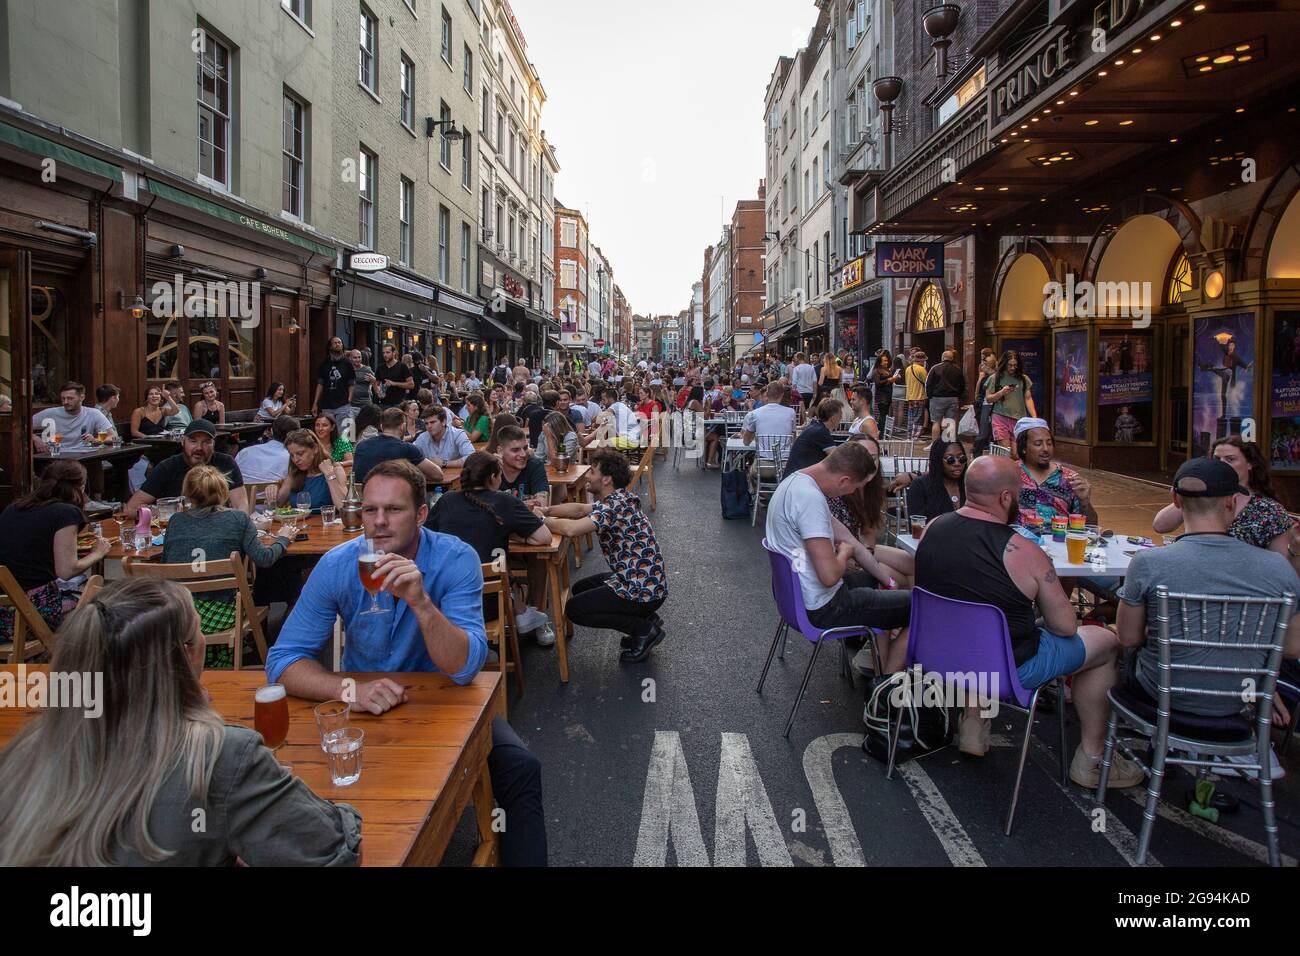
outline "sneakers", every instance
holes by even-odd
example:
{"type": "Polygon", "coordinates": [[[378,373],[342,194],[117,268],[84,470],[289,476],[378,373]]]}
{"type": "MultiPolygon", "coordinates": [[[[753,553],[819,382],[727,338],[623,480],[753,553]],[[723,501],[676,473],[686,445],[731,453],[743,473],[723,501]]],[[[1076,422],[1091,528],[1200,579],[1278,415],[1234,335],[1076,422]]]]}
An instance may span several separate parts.
{"type": "Polygon", "coordinates": [[[524,613],[517,615],[516,622],[519,633],[523,634],[535,631],[548,624],[548,617],[533,606],[528,606],[524,613]]]}
{"type": "Polygon", "coordinates": [[[555,644],[556,638],[554,630],[549,622],[536,630],[535,637],[537,644],[541,647],[550,647],[555,644]]]}
{"type": "Polygon", "coordinates": [[[991,733],[991,719],[981,717],[977,714],[973,716],[968,713],[963,713],[959,727],[958,743],[960,752],[977,757],[983,757],[988,753],[991,733]]]}
{"type": "MultiPolygon", "coordinates": [[[[1087,789],[1095,790],[1099,784],[1101,757],[1089,757],[1081,744],[1076,749],[1069,771],[1070,780],[1087,789]]],[[[1108,778],[1108,789],[1122,789],[1137,786],[1145,780],[1145,775],[1140,766],[1123,756],[1116,750],[1113,755],[1108,778]]]]}

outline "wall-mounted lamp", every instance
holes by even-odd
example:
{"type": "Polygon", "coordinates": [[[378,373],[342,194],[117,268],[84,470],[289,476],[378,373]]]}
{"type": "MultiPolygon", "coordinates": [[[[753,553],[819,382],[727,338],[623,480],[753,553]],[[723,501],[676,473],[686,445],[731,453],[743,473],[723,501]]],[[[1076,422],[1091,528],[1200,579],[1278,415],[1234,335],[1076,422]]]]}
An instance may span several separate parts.
{"type": "Polygon", "coordinates": [[[935,55],[937,76],[941,78],[948,73],[947,54],[948,48],[951,44],[951,37],[957,27],[962,9],[957,4],[944,3],[925,11],[923,15],[923,26],[927,34],[931,37],[935,55]]]}
{"type": "Polygon", "coordinates": [[[444,340],[441,336],[436,339],[436,343],[438,347],[442,347],[444,344],[444,340]]]}
{"type": "Polygon", "coordinates": [[[892,113],[895,107],[895,102],[901,94],[903,87],[903,80],[898,77],[891,76],[879,78],[873,82],[873,91],[883,115],[883,165],[885,169],[892,168],[892,113]]]}
{"type": "Polygon", "coordinates": [[[385,336],[388,340],[392,340],[394,337],[394,330],[390,328],[386,330],[385,336]]]}
{"type": "Polygon", "coordinates": [[[169,254],[170,258],[177,259],[183,258],[185,254],[185,250],[183,246],[179,244],[173,244],[169,250],[169,254]]]}
{"type": "Polygon", "coordinates": [[[376,310],[376,314],[380,316],[386,317],[388,314],[388,308],[381,306],[376,310]]]}
{"type": "Polygon", "coordinates": [[[256,279],[260,281],[268,278],[269,274],[268,270],[262,267],[258,267],[254,274],[256,279]]]}
{"type": "Polygon", "coordinates": [[[300,332],[301,328],[295,316],[290,319],[288,327],[288,331],[291,335],[300,332]]]}
{"type": "Polygon", "coordinates": [[[1207,274],[1204,284],[1204,291],[1207,300],[1217,300],[1222,296],[1225,286],[1225,281],[1223,272],[1217,269],[1207,274]]]}
{"type": "Polygon", "coordinates": [[[459,350],[463,345],[463,341],[458,339],[456,342],[456,346],[459,350]]]}
{"type": "Polygon", "coordinates": [[[119,308],[123,310],[128,310],[133,318],[138,320],[143,318],[148,310],[141,295],[136,295],[130,304],[127,304],[124,291],[119,291],[119,308]]]}
{"type": "Polygon", "coordinates": [[[455,126],[455,120],[436,120],[432,117],[426,117],[426,137],[433,138],[438,127],[445,126],[450,127],[441,134],[447,139],[453,141],[464,140],[465,134],[455,126]]]}

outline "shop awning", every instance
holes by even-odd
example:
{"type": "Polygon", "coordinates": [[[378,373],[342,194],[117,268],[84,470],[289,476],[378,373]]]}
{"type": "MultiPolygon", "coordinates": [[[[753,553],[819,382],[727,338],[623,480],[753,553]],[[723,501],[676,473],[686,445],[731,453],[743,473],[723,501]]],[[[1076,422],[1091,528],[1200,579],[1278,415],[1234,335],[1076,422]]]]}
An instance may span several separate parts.
{"type": "Polygon", "coordinates": [[[783,338],[797,333],[800,319],[797,316],[779,325],[765,336],[766,341],[773,343],[783,338]]]}
{"type": "Polygon", "coordinates": [[[522,343],[522,336],[507,327],[488,315],[484,315],[480,320],[482,336],[486,339],[502,339],[517,343],[522,343]]]}
{"type": "Polygon", "coordinates": [[[268,237],[292,244],[316,254],[333,259],[337,254],[334,246],[326,245],[298,235],[278,225],[270,223],[168,185],[146,176],[149,189],[155,196],[185,206],[210,216],[251,230],[268,237]]]}
{"type": "Polygon", "coordinates": [[[58,164],[65,164],[118,183],[123,181],[123,170],[117,166],[5,123],[0,123],[0,142],[14,146],[36,156],[53,159],[58,164]]]}

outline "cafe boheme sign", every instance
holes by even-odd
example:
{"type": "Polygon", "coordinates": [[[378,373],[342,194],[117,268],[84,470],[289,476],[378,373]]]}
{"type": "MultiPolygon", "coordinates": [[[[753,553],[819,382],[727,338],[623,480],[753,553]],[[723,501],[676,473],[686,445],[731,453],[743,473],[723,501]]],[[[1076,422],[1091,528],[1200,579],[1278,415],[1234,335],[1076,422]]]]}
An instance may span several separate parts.
{"type": "Polygon", "coordinates": [[[941,278],[944,274],[944,243],[880,242],[875,245],[876,266],[875,270],[877,277],[918,278],[941,278]]]}

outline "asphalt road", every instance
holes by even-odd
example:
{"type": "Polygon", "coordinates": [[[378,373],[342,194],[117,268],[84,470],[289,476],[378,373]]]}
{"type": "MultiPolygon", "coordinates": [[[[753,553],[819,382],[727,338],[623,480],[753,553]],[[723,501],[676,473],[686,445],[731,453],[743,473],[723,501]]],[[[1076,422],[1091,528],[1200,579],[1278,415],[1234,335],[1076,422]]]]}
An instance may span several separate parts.
{"type": "MultiPolygon", "coordinates": [[[[656,468],[658,507],[651,517],[667,561],[671,594],[662,612],[668,637],[643,665],[620,664],[617,634],[580,628],[570,646],[571,682],[560,684],[555,652],[524,640],[525,697],[510,700],[510,721],[542,762],[552,866],[699,865],[990,865],[1117,866],[1133,862],[1141,820],[1140,791],[1112,792],[1106,818],[1095,813],[1088,794],[1072,784],[1059,785],[1055,714],[1039,715],[1012,838],[1002,835],[1025,717],[1007,710],[995,721],[993,750],[982,761],[946,749],[904,766],[892,781],[860,750],[865,681],[840,676],[838,651],[822,653],[789,740],[781,735],[811,647],[792,636],[784,662],[776,660],[761,697],[754,689],[776,624],[767,562],[761,547],[763,512],[758,525],[721,519],[718,476],[684,460],[679,473],[663,463],[656,468]]],[[[1182,794],[1191,779],[1178,770],[1168,779],[1152,844],[1153,861],[1164,866],[1239,866],[1265,862],[1258,788],[1237,780],[1222,784],[1244,803],[1218,827],[1187,816],[1182,794]]],[[[1300,791],[1295,782],[1300,744],[1292,744],[1289,778],[1275,785],[1283,854],[1300,857],[1300,791]]],[[[468,861],[474,838],[465,819],[446,862],[468,861]]],[[[606,568],[597,549],[574,578],[606,568]]],[[[1069,749],[1078,744],[1077,722],[1069,712],[1069,749]]]]}

